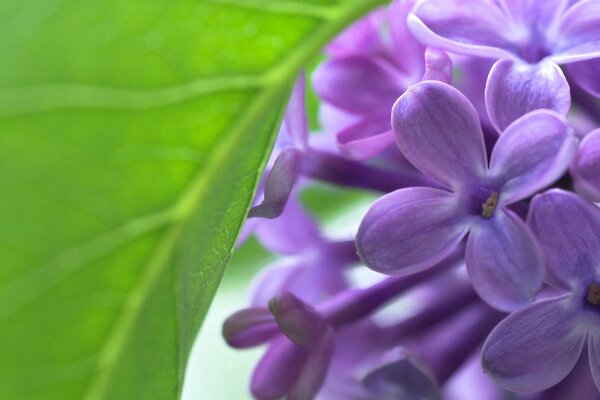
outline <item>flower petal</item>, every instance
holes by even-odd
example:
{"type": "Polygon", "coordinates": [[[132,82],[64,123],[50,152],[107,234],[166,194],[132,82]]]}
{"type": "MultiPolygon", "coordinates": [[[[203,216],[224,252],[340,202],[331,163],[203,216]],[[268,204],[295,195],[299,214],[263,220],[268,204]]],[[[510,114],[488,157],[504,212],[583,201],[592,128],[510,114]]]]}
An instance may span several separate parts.
{"type": "Polygon", "coordinates": [[[505,311],[510,311],[520,306],[530,303],[541,286],[543,275],[543,260],[541,251],[527,225],[510,211],[501,209],[496,211],[493,218],[473,226],[469,234],[466,251],[466,264],[468,273],[475,290],[482,299],[495,308],[505,311]]]}
{"type": "Polygon", "coordinates": [[[384,354],[381,360],[378,359],[374,369],[365,376],[363,380],[363,385],[373,394],[373,398],[386,399],[427,399],[432,400],[441,399],[439,388],[432,373],[426,365],[416,357],[402,348],[395,348],[384,354]]]}
{"type": "Polygon", "coordinates": [[[381,60],[359,56],[349,56],[341,58],[334,58],[320,64],[313,75],[313,85],[317,94],[324,100],[343,110],[364,115],[379,114],[390,109],[394,102],[404,89],[401,79],[389,64],[381,60]]]}
{"type": "Polygon", "coordinates": [[[305,71],[302,71],[295,84],[289,101],[282,126],[293,144],[295,148],[302,150],[306,149],[308,141],[308,126],[305,99],[306,83],[306,75],[305,71]]]}
{"type": "Polygon", "coordinates": [[[430,188],[408,188],[398,190],[382,197],[373,205],[361,222],[357,236],[357,246],[359,255],[368,267],[376,271],[388,274],[411,274],[429,268],[445,258],[456,248],[468,230],[468,226],[462,222],[462,216],[458,210],[457,199],[450,193],[442,190],[430,188]]]}
{"type": "Polygon", "coordinates": [[[600,201],[600,129],[596,129],[587,135],[580,144],[578,151],[571,167],[571,173],[577,191],[594,201],[600,201]]]}
{"type": "Polygon", "coordinates": [[[366,16],[358,20],[347,28],[332,40],[326,47],[326,52],[330,55],[336,57],[341,57],[351,55],[371,55],[381,53],[384,47],[380,28],[384,22],[386,11],[381,8],[370,13],[366,16]]]}
{"type": "Polygon", "coordinates": [[[256,307],[241,310],[233,314],[225,320],[222,330],[222,334],[226,342],[231,346],[235,348],[243,348],[252,347],[264,343],[280,333],[274,318],[267,308],[263,307],[256,307]]]}
{"type": "Polygon", "coordinates": [[[600,58],[572,63],[566,66],[570,78],[578,85],[593,96],[600,97],[600,58]]]}
{"type": "Polygon", "coordinates": [[[333,331],[330,329],[312,346],[309,354],[295,383],[290,390],[288,397],[289,400],[308,400],[313,399],[325,380],[333,353],[334,349],[333,331]]]}
{"type": "Polygon", "coordinates": [[[510,390],[524,392],[532,392],[547,389],[560,381],[572,370],[580,355],[586,338],[585,333],[578,324],[581,314],[576,311],[578,304],[573,297],[561,297],[539,301],[510,315],[496,326],[487,339],[483,347],[482,362],[484,370],[500,385],[510,390]]]}
{"type": "Polygon", "coordinates": [[[489,117],[495,128],[500,132],[517,119],[528,112],[539,109],[549,109],[565,115],[569,112],[571,101],[569,85],[560,68],[555,63],[546,61],[535,64],[528,64],[509,59],[502,59],[495,63],[489,74],[485,93],[486,105],[489,117]]]}
{"type": "Polygon", "coordinates": [[[324,333],[328,327],[327,323],[313,307],[303,302],[294,295],[288,292],[284,292],[273,297],[269,302],[269,309],[275,318],[280,329],[288,338],[297,344],[304,346],[313,345],[324,333]]]}
{"type": "Polygon", "coordinates": [[[270,219],[277,218],[283,211],[296,181],[302,162],[302,153],[298,149],[291,147],[286,147],[277,157],[266,179],[264,190],[264,199],[259,205],[252,207],[247,218],[253,218],[257,217],[270,219]]]}
{"type": "Polygon", "coordinates": [[[396,102],[392,111],[392,124],[399,147],[405,157],[424,174],[437,180],[451,188],[458,188],[475,178],[484,177],[487,167],[487,159],[481,127],[477,113],[471,103],[459,91],[444,83],[436,81],[425,81],[411,87],[396,102]]]}
{"type": "Polygon", "coordinates": [[[348,159],[358,161],[363,161],[371,158],[379,154],[394,144],[395,138],[390,124],[389,113],[385,114],[366,118],[337,133],[336,137],[338,147],[342,156],[348,159]]]}
{"type": "Polygon", "coordinates": [[[345,265],[328,257],[319,258],[307,264],[305,255],[299,257],[285,258],[278,260],[272,265],[262,269],[252,282],[250,295],[252,305],[265,307],[273,296],[286,291],[294,294],[304,301],[311,303],[318,303],[342,291],[348,287],[348,283],[343,273],[345,265]]]}
{"type": "Polygon", "coordinates": [[[418,3],[408,18],[408,26],[416,37],[426,45],[457,53],[492,58],[499,58],[510,57],[516,50],[511,39],[508,35],[515,30],[511,21],[499,6],[490,1],[480,0],[426,0],[418,3]]]}
{"type": "Polygon", "coordinates": [[[426,49],[425,56],[425,72],[422,80],[435,80],[450,84],[452,83],[452,61],[444,51],[429,47],[426,49]]]}
{"type": "Polygon", "coordinates": [[[600,3],[596,0],[581,0],[569,8],[562,18],[559,24],[556,42],[552,49],[554,56],[551,58],[558,63],[567,63],[600,57],[600,3]]]}
{"type": "Polygon", "coordinates": [[[593,378],[597,388],[600,392],[600,333],[594,331],[589,335],[588,344],[588,354],[590,366],[593,378]]]}
{"type": "Polygon", "coordinates": [[[581,283],[586,282],[598,275],[597,269],[600,264],[600,209],[582,199],[578,196],[570,192],[555,189],[536,196],[532,201],[528,217],[528,223],[538,239],[546,259],[546,281],[553,286],[567,290],[580,290],[581,283]]]}
{"type": "Polygon", "coordinates": [[[509,204],[530,196],[559,179],[566,171],[577,150],[577,139],[573,134],[566,118],[559,114],[548,110],[537,110],[525,115],[514,122],[506,129],[497,142],[492,152],[490,166],[490,174],[502,186],[500,200],[501,204],[509,204]]]}
{"type": "Polygon", "coordinates": [[[319,245],[323,243],[317,224],[295,199],[292,198],[288,203],[282,213],[278,218],[271,220],[263,220],[261,224],[255,228],[255,233],[261,244],[273,252],[285,254],[296,254],[319,245]]]}
{"type": "Polygon", "coordinates": [[[304,364],[309,356],[310,347],[300,346],[292,342],[286,337],[282,336],[276,340],[272,341],[263,356],[259,361],[253,372],[251,383],[251,391],[253,396],[261,400],[276,400],[281,398],[292,388],[301,372],[304,364]]]}
{"type": "Polygon", "coordinates": [[[391,54],[394,58],[396,64],[402,68],[404,72],[418,81],[423,73],[423,59],[425,48],[413,35],[410,31],[407,25],[407,18],[416,1],[414,0],[396,0],[391,2],[386,13],[392,50],[391,54]]]}

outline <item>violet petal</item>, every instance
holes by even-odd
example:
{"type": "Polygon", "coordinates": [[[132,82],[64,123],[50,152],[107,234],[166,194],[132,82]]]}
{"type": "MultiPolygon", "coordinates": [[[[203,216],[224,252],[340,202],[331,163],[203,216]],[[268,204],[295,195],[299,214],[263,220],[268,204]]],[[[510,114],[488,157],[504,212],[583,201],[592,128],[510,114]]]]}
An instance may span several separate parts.
{"type": "Polygon", "coordinates": [[[600,58],[572,63],[566,66],[570,78],[578,85],[593,96],[600,97],[600,58]]]}
{"type": "Polygon", "coordinates": [[[571,102],[569,85],[560,68],[555,63],[546,61],[535,64],[528,64],[512,59],[502,59],[495,63],[489,74],[485,92],[486,106],[490,120],[496,129],[501,132],[514,121],[528,112],[539,109],[550,109],[564,115],[568,113],[571,102]]]}
{"type": "Polygon", "coordinates": [[[276,218],[283,212],[298,175],[302,160],[302,153],[297,149],[292,147],[288,147],[279,154],[275,162],[266,179],[264,191],[264,199],[260,204],[252,208],[247,216],[250,218],[258,217],[271,219],[276,218]]]}
{"type": "Polygon", "coordinates": [[[393,50],[392,55],[395,60],[397,65],[401,67],[404,72],[418,80],[423,71],[423,55],[425,51],[425,47],[419,42],[416,39],[410,31],[407,25],[407,18],[416,1],[414,0],[394,0],[389,6],[387,12],[387,18],[390,35],[391,45],[393,50]]]}
{"type": "Polygon", "coordinates": [[[360,121],[337,133],[336,137],[339,150],[344,157],[351,160],[362,161],[369,159],[379,154],[394,144],[395,140],[391,127],[389,117],[389,112],[385,114],[368,117],[360,121]]]}
{"type": "Polygon", "coordinates": [[[600,264],[600,209],[582,199],[574,193],[553,189],[535,197],[532,202],[528,217],[528,223],[536,236],[545,256],[547,269],[546,274],[546,281],[555,287],[567,290],[579,290],[581,284],[597,276],[597,269],[600,264]]]}
{"type": "Polygon", "coordinates": [[[600,129],[596,129],[590,133],[581,141],[575,158],[571,166],[571,173],[577,191],[594,201],[600,201],[600,129]]]}
{"type": "Polygon", "coordinates": [[[288,338],[297,344],[304,346],[309,346],[316,342],[325,331],[327,327],[327,324],[317,311],[297,298],[296,296],[288,292],[275,295],[269,302],[269,309],[275,318],[280,329],[288,338]]]}
{"type": "Polygon", "coordinates": [[[575,310],[579,304],[570,296],[539,301],[513,313],[497,325],[485,342],[482,355],[482,363],[485,370],[498,384],[510,390],[524,392],[532,392],[547,389],[562,380],[572,369],[580,356],[586,337],[585,333],[578,324],[581,314],[575,310]]]}
{"type": "Polygon", "coordinates": [[[272,297],[283,292],[291,292],[302,300],[309,303],[318,302],[340,292],[349,286],[343,274],[344,265],[337,263],[329,258],[317,258],[312,265],[302,256],[283,259],[261,270],[252,282],[251,293],[251,304],[255,306],[266,306],[272,297]]]}
{"type": "Polygon", "coordinates": [[[425,81],[411,87],[397,100],[392,111],[392,124],[398,145],[404,156],[418,169],[426,175],[435,179],[451,188],[458,188],[470,181],[484,176],[487,168],[487,157],[481,128],[477,112],[463,94],[447,84],[436,81],[425,81]]]}
{"type": "Polygon", "coordinates": [[[302,367],[302,369],[296,381],[288,394],[288,400],[309,400],[313,399],[325,380],[334,349],[334,338],[333,331],[330,329],[321,336],[321,337],[311,348],[309,353],[302,367]]]}
{"type": "Polygon", "coordinates": [[[457,53],[492,58],[501,58],[510,57],[516,50],[508,34],[514,30],[512,21],[494,2],[482,0],[426,0],[418,3],[408,18],[408,26],[416,37],[426,45],[457,53]]]}
{"type": "Polygon", "coordinates": [[[482,299],[495,308],[505,311],[511,311],[532,301],[541,285],[543,276],[543,260],[541,251],[527,225],[510,211],[501,209],[496,211],[492,219],[474,225],[469,234],[466,251],[466,263],[469,276],[475,290],[482,299]]]}
{"type": "Polygon", "coordinates": [[[317,224],[300,205],[297,200],[292,198],[288,203],[279,218],[262,222],[254,231],[261,244],[271,251],[282,254],[297,254],[308,249],[319,245],[323,242],[317,224]]]}
{"type": "Polygon", "coordinates": [[[353,23],[331,41],[326,48],[326,52],[330,55],[336,57],[342,57],[352,55],[367,55],[376,54],[382,52],[384,47],[380,27],[383,23],[386,15],[386,11],[382,9],[378,9],[353,23]]]}
{"type": "Polygon", "coordinates": [[[231,346],[237,348],[242,348],[253,347],[269,340],[280,332],[273,316],[266,307],[256,307],[241,310],[233,314],[225,320],[223,325],[222,334],[227,343],[231,346]]]}
{"type": "Polygon", "coordinates": [[[457,199],[450,193],[439,189],[414,187],[395,191],[382,197],[375,202],[362,221],[356,238],[359,255],[372,270],[388,274],[401,274],[406,275],[427,269],[446,258],[458,245],[468,230],[468,226],[463,221],[463,216],[458,209],[457,199]]]}
{"type": "Polygon", "coordinates": [[[384,112],[391,107],[399,95],[404,89],[401,79],[392,67],[384,61],[360,56],[350,56],[341,58],[334,58],[321,63],[314,73],[312,80],[316,93],[324,100],[343,110],[365,115],[384,112]]]}
{"type": "Polygon", "coordinates": [[[561,19],[558,29],[557,40],[552,49],[553,53],[552,59],[559,63],[567,63],[600,57],[600,3],[596,0],[581,0],[570,7],[561,19]]]}
{"type": "Polygon", "coordinates": [[[538,110],[527,114],[514,122],[502,133],[492,152],[490,164],[490,175],[502,185],[500,204],[508,204],[529,197],[557,180],[566,172],[577,149],[577,140],[573,134],[566,118],[559,114],[549,110],[538,110]]]}
{"type": "Polygon", "coordinates": [[[401,348],[395,348],[384,355],[381,364],[367,374],[363,380],[363,383],[376,398],[383,399],[427,399],[432,400],[441,399],[439,388],[430,370],[412,354],[401,348]]]}
{"type": "Polygon", "coordinates": [[[292,388],[301,372],[304,364],[309,355],[310,347],[300,346],[292,342],[287,337],[283,337],[271,342],[265,353],[258,363],[253,372],[250,388],[253,396],[260,400],[276,400],[282,398],[292,388]]]}
{"type": "Polygon", "coordinates": [[[305,98],[306,84],[306,75],[303,70],[296,82],[291,95],[283,122],[283,126],[294,147],[301,150],[305,150],[308,143],[308,134],[309,134],[306,110],[305,98]]]}
{"type": "Polygon", "coordinates": [[[600,333],[596,331],[591,332],[588,338],[588,354],[590,366],[593,378],[597,388],[600,392],[600,333]]]}
{"type": "Polygon", "coordinates": [[[422,80],[435,80],[450,84],[452,81],[452,61],[444,51],[429,47],[426,49],[425,56],[425,73],[422,80]]]}

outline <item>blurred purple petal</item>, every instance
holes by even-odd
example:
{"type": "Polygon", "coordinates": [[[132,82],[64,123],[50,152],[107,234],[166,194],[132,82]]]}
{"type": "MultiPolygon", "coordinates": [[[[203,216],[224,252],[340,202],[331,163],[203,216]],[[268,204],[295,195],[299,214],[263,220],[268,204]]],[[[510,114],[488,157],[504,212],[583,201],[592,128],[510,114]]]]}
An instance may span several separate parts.
{"type": "Polygon", "coordinates": [[[559,179],[567,170],[569,165],[575,154],[577,147],[577,141],[565,117],[552,111],[546,110],[538,110],[525,115],[514,122],[502,133],[493,150],[490,163],[490,174],[502,185],[500,204],[509,204],[532,195],[559,179]]]}
{"type": "Polygon", "coordinates": [[[600,97],[600,58],[593,59],[569,64],[566,67],[569,73],[569,77],[578,85],[593,96],[600,97]]]}
{"type": "Polygon", "coordinates": [[[425,49],[423,45],[419,43],[410,31],[407,25],[407,18],[416,0],[394,0],[389,6],[387,13],[387,18],[392,48],[391,54],[394,58],[397,64],[404,72],[418,80],[423,73],[423,57],[425,49]]]}
{"type": "Polygon", "coordinates": [[[496,58],[510,57],[516,50],[509,35],[514,29],[511,19],[494,2],[483,0],[426,0],[418,3],[408,18],[408,26],[416,37],[426,45],[461,54],[466,54],[483,57],[496,58]]]}
{"type": "Polygon", "coordinates": [[[267,350],[256,366],[253,373],[251,383],[251,392],[258,400],[277,400],[283,397],[292,388],[301,372],[304,364],[309,356],[310,347],[299,346],[290,341],[287,337],[282,336],[276,340],[272,341],[267,350]]]}
{"type": "Polygon", "coordinates": [[[452,84],[452,62],[445,52],[434,48],[428,47],[425,53],[425,73],[422,80],[434,80],[443,82],[448,84],[452,84]]]}
{"type": "Polygon", "coordinates": [[[573,178],[575,186],[578,192],[595,201],[600,201],[600,128],[588,134],[581,142],[578,151],[571,167],[571,174],[573,178]]]}
{"type": "Polygon", "coordinates": [[[260,242],[271,251],[282,254],[296,254],[311,247],[320,245],[322,241],[317,224],[295,199],[291,199],[288,203],[283,212],[277,219],[263,221],[256,229],[255,233],[260,242]]]}
{"type": "Polygon", "coordinates": [[[319,118],[322,128],[326,135],[334,134],[350,126],[359,122],[362,118],[362,116],[342,110],[326,102],[321,102],[319,109],[319,118]]]}
{"type": "Polygon", "coordinates": [[[365,118],[341,131],[336,136],[337,142],[340,152],[345,158],[358,161],[363,161],[373,157],[379,154],[394,144],[395,140],[391,127],[388,113],[365,118]]]}
{"type": "Polygon", "coordinates": [[[477,179],[485,175],[487,166],[487,158],[483,139],[483,135],[477,113],[469,101],[459,91],[444,83],[435,81],[425,81],[411,87],[396,102],[392,111],[392,124],[399,147],[405,157],[424,174],[437,180],[451,188],[456,189],[473,178],[477,179]]]}
{"type": "Polygon", "coordinates": [[[553,49],[553,59],[559,63],[567,63],[600,57],[600,2],[597,0],[581,0],[568,9],[568,10],[563,16],[558,29],[558,40],[553,49]]]}
{"type": "Polygon", "coordinates": [[[507,210],[497,210],[492,219],[477,224],[472,227],[468,238],[466,252],[466,263],[469,276],[475,290],[482,299],[497,309],[505,311],[511,311],[520,306],[530,303],[534,298],[542,283],[543,273],[543,260],[541,252],[532,233],[524,222],[511,212],[507,210]]]}
{"type": "Polygon", "coordinates": [[[560,381],[572,370],[580,355],[586,338],[585,331],[579,325],[578,301],[569,296],[540,301],[513,313],[496,326],[486,341],[483,349],[482,360],[484,369],[498,384],[510,390],[522,392],[533,392],[547,389],[560,381]]]}
{"type": "Polygon", "coordinates": [[[593,378],[597,388],[600,392],[600,334],[597,330],[590,333],[588,339],[588,354],[590,366],[593,378]]]}
{"type": "Polygon", "coordinates": [[[382,113],[391,108],[394,102],[404,89],[402,79],[391,65],[382,60],[358,56],[351,56],[340,58],[334,58],[326,61],[319,65],[313,75],[312,80],[315,91],[322,99],[346,111],[361,114],[382,113]]]}
{"type": "Polygon", "coordinates": [[[351,55],[370,55],[382,52],[384,46],[381,35],[380,28],[385,18],[386,12],[383,8],[372,12],[365,17],[358,20],[347,28],[326,46],[326,50],[329,55],[336,57],[341,57],[351,55]]]}
{"type": "Polygon", "coordinates": [[[547,272],[546,281],[553,286],[567,290],[579,290],[581,284],[598,277],[600,262],[600,209],[582,199],[578,196],[570,192],[555,189],[536,196],[532,202],[528,219],[528,223],[537,237],[546,258],[547,272]]]}
{"type": "Polygon", "coordinates": [[[265,342],[271,339],[280,332],[272,315],[266,307],[255,307],[241,310],[233,314],[224,321],[222,334],[227,343],[231,346],[237,348],[243,348],[252,347],[265,342]]]}
{"type": "Polygon", "coordinates": [[[277,294],[286,291],[293,293],[305,302],[317,303],[336,294],[347,288],[348,284],[342,271],[345,265],[328,258],[315,260],[315,264],[308,263],[303,256],[291,258],[287,258],[263,269],[253,280],[251,291],[251,303],[255,306],[266,306],[269,300],[277,294]]]}
{"type": "Polygon", "coordinates": [[[567,81],[558,65],[551,62],[543,62],[535,64],[528,64],[509,59],[501,59],[491,69],[488,79],[485,94],[487,110],[491,121],[495,128],[500,132],[514,121],[528,112],[539,109],[550,109],[564,115],[568,113],[571,102],[569,86],[567,81]]]}
{"type": "Polygon", "coordinates": [[[533,32],[542,33],[550,27],[559,18],[569,5],[570,0],[504,0],[500,2],[515,19],[529,27],[533,32]]]}
{"type": "Polygon", "coordinates": [[[456,248],[468,230],[468,226],[462,220],[463,215],[459,212],[456,198],[449,192],[431,188],[409,188],[396,191],[384,196],[375,202],[362,221],[356,238],[358,251],[361,258],[371,269],[382,273],[408,275],[429,268],[445,258],[456,248]]]}
{"type": "Polygon", "coordinates": [[[277,217],[283,212],[297,177],[302,161],[302,153],[297,149],[292,147],[288,147],[279,154],[275,162],[266,179],[264,191],[264,198],[262,202],[250,210],[248,217],[252,218],[256,217],[272,219],[277,217]]]}
{"type": "Polygon", "coordinates": [[[288,292],[284,292],[273,297],[269,302],[269,309],[275,318],[280,329],[288,338],[297,344],[304,346],[308,346],[314,344],[325,331],[328,325],[315,309],[300,300],[294,295],[288,292]]]}
{"type": "Polygon", "coordinates": [[[291,95],[283,122],[283,126],[294,147],[300,150],[305,150],[308,142],[308,126],[305,101],[306,81],[306,75],[303,70],[296,82],[291,95]]]}
{"type": "Polygon", "coordinates": [[[432,374],[423,363],[418,360],[418,358],[401,348],[394,348],[384,355],[378,367],[368,373],[362,382],[377,399],[425,399],[432,400],[441,399],[439,388],[432,374]]]}
{"type": "Polygon", "coordinates": [[[311,346],[311,350],[296,381],[290,390],[288,397],[289,400],[309,400],[313,399],[325,380],[334,349],[334,337],[331,329],[322,335],[318,342],[311,346]]]}
{"type": "Polygon", "coordinates": [[[460,90],[469,100],[474,106],[478,112],[482,124],[492,133],[497,137],[497,133],[493,129],[486,110],[484,92],[489,72],[494,63],[493,60],[478,58],[467,56],[454,56],[454,61],[457,66],[457,70],[461,72],[453,79],[453,86],[460,90]]]}

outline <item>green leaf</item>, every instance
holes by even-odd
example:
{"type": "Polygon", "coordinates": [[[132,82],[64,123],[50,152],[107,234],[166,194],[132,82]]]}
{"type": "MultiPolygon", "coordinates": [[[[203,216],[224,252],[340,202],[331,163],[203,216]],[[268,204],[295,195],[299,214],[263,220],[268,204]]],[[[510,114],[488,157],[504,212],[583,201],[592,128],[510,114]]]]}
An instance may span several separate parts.
{"type": "Polygon", "coordinates": [[[378,0],[125,0],[97,1],[33,0],[25,2],[4,0],[0,12],[0,157],[0,399],[173,399],[179,396],[188,354],[230,256],[280,120],[289,86],[300,69],[341,28],[382,1],[378,0]]]}

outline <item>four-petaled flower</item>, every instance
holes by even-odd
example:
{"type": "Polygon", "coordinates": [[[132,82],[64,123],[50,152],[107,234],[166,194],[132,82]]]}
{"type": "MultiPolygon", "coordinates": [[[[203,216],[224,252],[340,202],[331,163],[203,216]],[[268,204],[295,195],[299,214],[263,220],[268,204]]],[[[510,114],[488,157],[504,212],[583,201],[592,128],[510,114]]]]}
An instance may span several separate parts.
{"type": "Polygon", "coordinates": [[[471,282],[480,297],[498,309],[509,310],[532,301],[541,284],[543,272],[542,257],[535,239],[523,221],[506,206],[535,194],[560,177],[566,170],[575,152],[577,142],[564,117],[550,110],[540,110],[530,113],[515,121],[503,132],[493,150],[489,167],[479,119],[473,107],[459,91],[442,82],[426,81],[414,86],[398,99],[392,111],[392,123],[400,151],[421,172],[439,182],[445,189],[417,187],[398,190],[382,197],[371,208],[362,221],[357,237],[358,253],[368,266],[379,272],[390,274],[409,274],[429,268],[452,252],[467,234],[466,263],[471,282]]]}
{"type": "MultiPolygon", "coordinates": [[[[529,111],[544,108],[552,109],[564,115],[569,111],[571,98],[568,83],[558,65],[575,63],[600,57],[600,2],[596,0],[550,0],[536,1],[514,0],[423,0],[417,3],[408,19],[408,24],[415,36],[425,44],[453,52],[498,60],[490,72],[486,89],[486,102],[490,119],[499,131],[505,129],[510,123],[529,111]]],[[[587,84],[589,72],[579,83],[593,93],[592,85],[587,84]]],[[[586,69],[579,66],[576,70],[586,69]]]]}
{"type": "Polygon", "coordinates": [[[534,197],[528,222],[537,237],[546,257],[547,271],[546,281],[554,287],[567,293],[538,301],[510,315],[493,330],[484,346],[482,359],[485,370],[496,382],[510,390],[528,392],[543,390],[557,384],[571,371],[579,358],[587,340],[589,361],[596,386],[600,389],[600,209],[571,193],[556,189],[534,197]]]}

